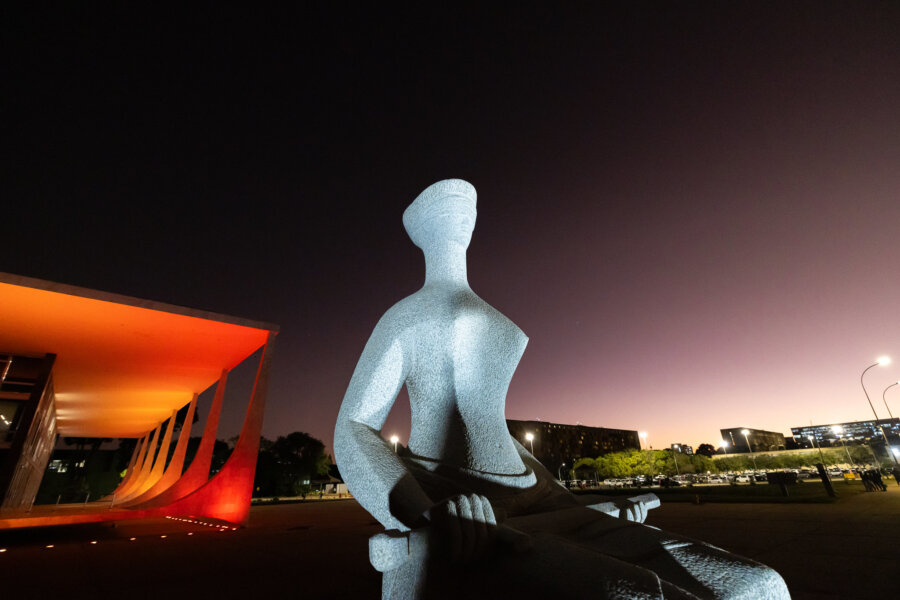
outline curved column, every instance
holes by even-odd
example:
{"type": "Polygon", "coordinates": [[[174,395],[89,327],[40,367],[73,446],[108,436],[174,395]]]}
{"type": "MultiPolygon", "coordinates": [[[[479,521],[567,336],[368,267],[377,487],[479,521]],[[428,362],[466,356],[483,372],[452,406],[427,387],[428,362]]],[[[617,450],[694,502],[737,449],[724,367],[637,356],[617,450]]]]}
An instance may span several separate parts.
{"type": "Polygon", "coordinates": [[[146,457],[148,453],[151,432],[147,432],[142,441],[142,447],[134,466],[130,477],[127,484],[122,485],[116,492],[116,497],[120,499],[129,495],[139,476],[143,469],[143,466],[146,461],[146,457]]]}
{"type": "Polygon", "coordinates": [[[145,480],[131,492],[128,499],[125,500],[125,505],[132,502],[151,488],[162,477],[167,459],[174,427],[175,418],[179,409],[174,409],[168,421],[164,435],[159,447],[155,460],[145,480]]]}
{"type": "Polygon", "coordinates": [[[194,457],[184,474],[167,489],[138,508],[146,508],[161,507],[190,494],[206,483],[209,479],[209,473],[225,389],[227,381],[228,371],[223,370],[217,386],[200,444],[194,457]]]}
{"type": "Polygon", "coordinates": [[[152,467],[157,451],[162,424],[160,423],[154,431],[147,446],[143,462],[141,467],[132,483],[127,490],[123,490],[121,497],[117,497],[116,505],[124,502],[133,495],[134,492],[139,489],[148,476],[152,467]]]}
{"type": "Polygon", "coordinates": [[[275,333],[270,331],[264,348],[244,422],[237,444],[222,469],[203,486],[191,494],[162,509],[164,515],[202,515],[244,525],[248,519],[265,406],[274,337],[275,333]]]}
{"type": "Polygon", "coordinates": [[[130,485],[130,482],[133,478],[137,459],[141,452],[143,447],[147,440],[147,434],[144,437],[138,438],[127,468],[123,478],[113,492],[100,499],[103,500],[115,499],[122,491],[125,487],[130,485]]]}
{"type": "Polygon", "coordinates": [[[183,467],[197,403],[198,394],[194,394],[183,423],[173,455],[161,478],[148,490],[130,502],[135,505],[145,502],[155,497],[169,488],[182,476],[183,467]]]}

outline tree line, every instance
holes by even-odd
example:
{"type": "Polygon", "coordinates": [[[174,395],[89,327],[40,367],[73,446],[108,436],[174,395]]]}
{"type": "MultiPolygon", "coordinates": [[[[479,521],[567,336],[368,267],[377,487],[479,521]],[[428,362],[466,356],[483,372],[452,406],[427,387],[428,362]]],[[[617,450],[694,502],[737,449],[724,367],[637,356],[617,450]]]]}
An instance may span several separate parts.
{"type": "Polygon", "coordinates": [[[637,450],[633,449],[611,453],[594,458],[578,458],[568,473],[572,479],[599,479],[633,477],[639,475],[650,477],[657,475],[699,474],[754,470],[754,458],[756,470],[769,470],[792,469],[811,467],[822,461],[826,466],[849,464],[862,465],[876,462],[868,447],[860,445],[843,447],[823,448],[820,452],[742,455],[712,458],[700,454],[687,455],[669,450],[637,450]]]}

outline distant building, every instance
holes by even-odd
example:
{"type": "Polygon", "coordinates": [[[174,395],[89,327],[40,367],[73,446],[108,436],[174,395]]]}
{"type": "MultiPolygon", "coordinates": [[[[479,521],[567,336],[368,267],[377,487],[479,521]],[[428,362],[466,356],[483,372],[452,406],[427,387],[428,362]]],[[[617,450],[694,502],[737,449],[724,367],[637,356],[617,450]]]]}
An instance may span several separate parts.
{"type": "Polygon", "coordinates": [[[640,450],[640,440],[637,431],[533,421],[506,420],[510,434],[527,449],[532,452],[554,475],[563,463],[570,467],[579,458],[595,458],[603,454],[625,450],[631,448],[640,450]],[[534,438],[530,443],[526,437],[530,433],[534,438]]]}
{"type": "Polygon", "coordinates": [[[786,449],[786,441],[785,437],[782,433],[748,428],[744,427],[734,427],[736,428],[720,429],[721,438],[729,445],[728,452],[736,453],[770,451],[786,449]],[[742,432],[745,428],[748,432],[746,439],[742,432]],[[751,446],[748,447],[747,441],[751,446]]]}
{"type": "Polygon", "coordinates": [[[676,452],[679,452],[686,455],[694,455],[694,450],[692,446],[687,444],[679,443],[675,443],[671,445],[671,449],[676,452]]]}
{"type": "Polygon", "coordinates": [[[809,436],[815,437],[815,445],[824,446],[839,445],[839,440],[859,443],[866,442],[872,439],[882,440],[882,428],[892,443],[896,444],[900,438],[900,419],[884,419],[817,425],[800,426],[791,428],[793,438],[799,447],[806,448],[813,446],[809,436]]]}

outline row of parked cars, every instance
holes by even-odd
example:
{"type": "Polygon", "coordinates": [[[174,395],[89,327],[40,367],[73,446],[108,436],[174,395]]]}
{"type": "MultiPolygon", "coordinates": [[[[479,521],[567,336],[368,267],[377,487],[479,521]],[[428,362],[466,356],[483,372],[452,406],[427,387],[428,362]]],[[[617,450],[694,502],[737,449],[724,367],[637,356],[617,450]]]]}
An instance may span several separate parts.
{"type": "MultiPolygon", "coordinates": [[[[673,487],[690,484],[699,484],[722,485],[734,483],[738,484],[755,482],[764,483],[768,481],[767,471],[759,471],[731,472],[715,474],[689,474],[670,477],[659,475],[653,477],[641,476],[621,478],[608,478],[601,482],[603,486],[616,488],[623,487],[638,487],[652,485],[656,485],[673,487]]],[[[798,481],[818,477],[817,469],[805,468],[799,469],[779,469],[778,472],[791,472],[796,474],[798,481]]],[[[827,472],[832,479],[853,477],[854,470],[831,467],[827,472]]],[[[596,482],[584,480],[577,480],[568,483],[580,487],[593,486],[596,482]]]]}
{"type": "Polygon", "coordinates": [[[690,483],[684,476],[668,477],[664,475],[659,475],[652,477],[641,475],[633,477],[621,478],[607,478],[601,484],[608,487],[638,487],[652,485],[660,485],[673,487],[690,483]]]}

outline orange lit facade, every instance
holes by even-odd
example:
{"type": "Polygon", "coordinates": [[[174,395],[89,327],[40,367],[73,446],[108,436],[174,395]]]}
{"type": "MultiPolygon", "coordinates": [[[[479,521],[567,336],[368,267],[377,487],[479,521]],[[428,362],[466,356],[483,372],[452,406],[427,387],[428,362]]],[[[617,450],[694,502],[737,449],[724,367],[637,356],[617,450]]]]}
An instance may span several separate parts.
{"type": "Polygon", "coordinates": [[[277,326],[44,281],[0,273],[0,496],[0,529],[4,528],[164,516],[206,516],[240,524],[246,522],[254,478],[272,348],[277,326]],[[138,441],[124,478],[111,496],[77,511],[45,511],[31,505],[58,435],[77,437],[134,438],[138,441]],[[261,348],[261,357],[240,437],[225,466],[211,479],[208,475],[228,372],[261,348]],[[185,470],[185,455],[198,394],[215,384],[216,391],[196,455],[185,470]],[[174,433],[175,414],[186,406],[188,415],[180,432],[174,433]]]}

